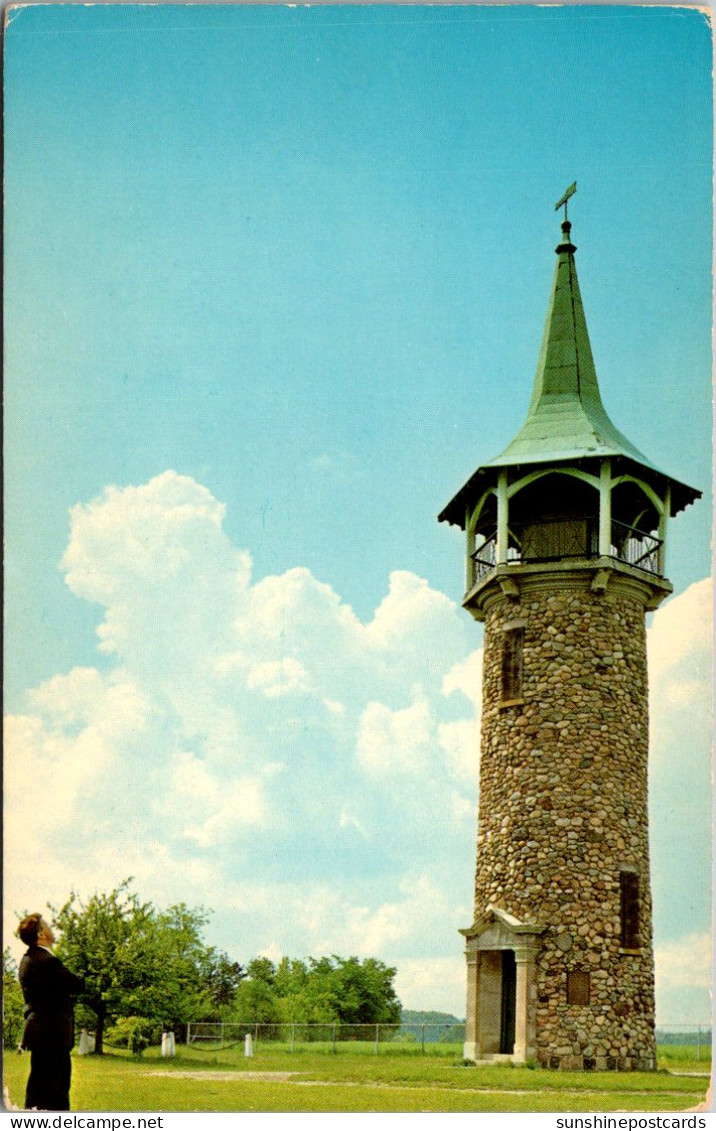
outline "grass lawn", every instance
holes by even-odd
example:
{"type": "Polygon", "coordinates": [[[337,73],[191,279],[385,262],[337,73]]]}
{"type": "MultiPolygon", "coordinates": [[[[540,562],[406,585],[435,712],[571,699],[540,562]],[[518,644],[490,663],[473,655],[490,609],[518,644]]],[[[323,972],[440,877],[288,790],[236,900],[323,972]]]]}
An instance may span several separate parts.
{"type": "MultiPolygon", "coordinates": [[[[709,1081],[705,1078],[671,1075],[663,1070],[655,1073],[568,1073],[501,1065],[485,1067],[465,1066],[457,1055],[406,1055],[401,1050],[366,1056],[369,1047],[336,1053],[299,1048],[294,1051],[259,1045],[252,1060],[245,1060],[242,1048],[214,1049],[180,1047],[174,1061],[161,1060],[156,1049],[148,1051],[139,1061],[115,1050],[100,1058],[73,1056],[72,1102],[74,1111],[246,1111],[269,1112],[343,1111],[416,1112],[534,1112],[683,1111],[703,1102],[709,1081]]],[[[14,1103],[22,1103],[30,1056],[9,1053],[4,1061],[4,1082],[14,1103]]],[[[691,1064],[691,1059],[681,1058],[678,1071],[691,1064]]],[[[703,1060],[691,1070],[708,1071],[703,1060]]]]}

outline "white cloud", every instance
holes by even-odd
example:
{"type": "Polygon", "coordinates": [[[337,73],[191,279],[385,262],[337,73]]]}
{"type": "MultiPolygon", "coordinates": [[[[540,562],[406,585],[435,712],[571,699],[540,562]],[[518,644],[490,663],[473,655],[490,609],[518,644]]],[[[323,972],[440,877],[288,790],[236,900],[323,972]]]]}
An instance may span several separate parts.
{"type": "Polygon", "coordinates": [[[310,678],[304,666],[298,661],[289,656],[277,661],[265,661],[251,667],[247,677],[247,685],[249,689],[261,691],[267,698],[275,698],[297,692],[310,690],[310,678]]]}
{"type": "Polygon", "coordinates": [[[672,720],[678,720],[678,710],[689,709],[710,722],[711,696],[705,693],[712,685],[712,640],[713,616],[711,583],[708,579],[691,586],[681,595],[668,601],[655,615],[647,636],[648,650],[652,741],[659,742],[672,720]]]}
{"type": "Polygon", "coordinates": [[[108,487],[102,496],[87,504],[79,504],[71,510],[71,538],[62,561],[68,587],[79,596],[106,606],[113,605],[129,594],[137,592],[143,581],[154,587],[181,574],[192,560],[194,549],[208,546],[212,536],[218,536],[224,516],[224,507],[215,500],[209,491],[188,477],[168,471],[143,486],[122,488],[108,487]]]}
{"type": "Polygon", "coordinates": [[[61,725],[67,728],[91,725],[99,732],[117,738],[122,734],[140,731],[146,724],[152,703],[140,690],[138,686],[121,672],[112,673],[108,678],[103,676],[94,668],[73,668],[67,676],[60,675],[53,677],[28,694],[28,698],[32,707],[54,725],[61,725]]]}
{"type": "Polygon", "coordinates": [[[430,588],[425,580],[405,571],[396,571],[391,574],[389,592],[377,609],[374,617],[365,630],[365,638],[369,646],[378,653],[383,653],[407,675],[411,674],[422,684],[441,683],[447,668],[464,654],[469,635],[457,606],[445,595],[430,588]]]}
{"type": "Polygon", "coordinates": [[[465,963],[462,955],[456,954],[448,957],[436,956],[429,959],[408,957],[401,959],[395,982],[396,991],[405,1009],[423,1010],[427,1009],[451,1013],[464,1020],[465,1012],[465,963]]]}
{"type": "Polygon", "coordinates": [[[437,731],[438,741],[456,777],[467,783],[476,783],[478,776],[479,754],[479,725],[473,719],[463,719],[458,721],[441,724],[437,731]]]}
{"type": "Polygon", "coordinates": [[[403,710],[392,711],[382,703],[372,702],[367,704],[360,721],[357,740],[357,758],[362,767],[372,775],[388,775],[397,771],[410,774],[425,773],[434,743],[429,706],[425,701],[418,701],[403,710]]]}
{"type": "Polygon", "coordinates": [[[263,823],[265,816],[261,782],[255,778],[238,778],[229,782],[209,770],[204,762],[189,753],[178,754],[166,794],[157,807],[163,812],[171,811],[172,824],[180,826],[180,832],[205,847],[217,844],[238,831],[245,825],[258,826],[263,823]]]}
{"type": "Polygon", "coordinates": [[[341,811],[339,819],[339,826],[342,828],[353,828],[363,836],[366,840],[369,839],[369,834],[363,825],[351,812],[349,805],[344,805],[341,811]]]}
{"type": "Polygon", "coordinates": [[[433,876],[426,873],[404,877],[399,884],[395,900],[378,901],[369,906],[367,902],[347,899],[345,895],[325,887],[313,888],[305,908],[296,907],[293,912],[298,924],[308,925],[316,940],[316,948],[321,953],[355,954],[361,956],[403,954],[409,949],[417,928],[422,937],[421,950],[430,954],[436,940],[443,939],[447,925],[449,935],[458,938],[454,922],[455,916],[460,914],[460,909],[452,904],[433,876]]]}
{"type": "Polygon", "coordinates": [[[655,936],[705,929],[710,921],[712,865],[710,850],[712,834],[711,777],[712,716],[711,638],[712,594],[709,579],[690,586],[685,592],[669,601],[655,614],[647,635],[650,684],[650,742],[649,797],[655,936]]]}
{"type": "Polygon", "coordinates": [[[180,700],[185,690],[181,677],[188,664],[206,663],[229,637],[228,609],[235,610],[250,581],[250,557],[234,549],[222,529],[224,509],[205,488],[184,476],[168,471],[139,487],[109,488],[93,502],[72,508],[70,541],[61,563],[69,587],[78,597],[103,605],[106,614],[98,630],[101,651],[119,656],[143,681],[144,688],[159,688],[180,700]]]}
{"type": "Polygon", "coordinates": [[[710,992],[713,983],[712,940],[709,932],[699,932],[655,946],[655,971],[657,1014],[657,1024],[664,1026],[672,1025],[708,1024],[711,1014],[710,992]]]}
{"type": "Polygon", "coordinates": [[[456,823],[463,823],[466,821],[474,822],[476,819],[476,811],[474,803],[471,798],[465,796],[455,791],[451,792],[450,802],[451,812],[453,819],[456,823]]]}
{"type": "MultiPolygon", "coordinates": [[[[6,866],[15,860],[23,876],[36,866],[42,874],[46,868],[41,859],[58,844],[91,836],[103,821],[85,802],[112,780],[121,763],[134,763],[152,715],[151,701],[126,674],[120,671],[104,676],[92,669],[75,668],[67,676],[56,676],[35,690],[27,697],[36,714],[8,717],[5,721],[4,800],[4,823],[6,866]]],[[[12,867],[5,876],[12,883],[12,867]]]]}
{"type": "Polygon", "coordinates": [[[478,712],[481,706],[482,692],[483,652],[480,648],[469,655],[466,659],[456,662],[444,676],[442,687],[443,694],[448,695],[459,692],[466,696],[478,712]]]}
{"type": "Polygon", "coordinates": [[[68,828],[72,818],[86,793],[106,772],[115,753],[95,726],[87,726],[77,735],[69,735],[61,730],[45,726],[39,717],[8,717],[5,726],[5,749],[4,798],[5,818],[4,829],[6,846],[17,851],[29,838],[38,842],[40,833],[45,840],[68,828]]]}
{"type": "Polygon", "coordinates": [[[666,673],[678,668],[685,663],[688,669],[696,671],[703,677],[708,678],[711,670],[711,651],[713,620],[713,591],[711,579],[706,579],[691,585],[684,593],[668,601],[658,612],[648,633],[650,677],[658,682],[664,679],[666,673]]]}
{"type": "Polygon", "coordinates": [[[703,932],[689,935],[679,940],[667,942],[655,948],[655,956],[659,981],[664,988],[673,989],[682,989],[688,986],[694,986],[706,989],[710,988],[712,979],[712,951],[710,934],[703,932]]]}

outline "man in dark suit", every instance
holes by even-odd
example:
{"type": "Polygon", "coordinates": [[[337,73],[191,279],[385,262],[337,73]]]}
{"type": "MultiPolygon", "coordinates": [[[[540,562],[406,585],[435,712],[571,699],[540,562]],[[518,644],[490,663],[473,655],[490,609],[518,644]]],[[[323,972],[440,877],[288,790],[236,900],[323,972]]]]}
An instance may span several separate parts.
{"type": "Polygon", "coordinates": [[[25,1002],[25,1024],[22,1047],[31,1051],[31,1071],[27,1082],[25,1105],[26,1109],[70,1111],[69,1095],[71,1072],[70,1051],[74,1043],[74,1022],[72,998],[83,990],[82,979],[71,973],[49,949],[55,942],[51,929],[39,914],[32,914],[21,921],[17,934],[28,948],[20,963],[19,978],[25,1002]]]}

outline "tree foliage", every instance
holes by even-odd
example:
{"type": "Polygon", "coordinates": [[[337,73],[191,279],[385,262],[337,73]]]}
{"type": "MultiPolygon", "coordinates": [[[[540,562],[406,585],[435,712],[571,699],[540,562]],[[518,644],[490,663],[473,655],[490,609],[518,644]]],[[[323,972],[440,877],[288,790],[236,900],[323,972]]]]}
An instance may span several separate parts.
{"type": "Polygon", "coordinates": [[[209,916],[203,909],[191,909],[182,903],[160,912],[131,892],[129,879],[109,893],[95,894],[84,904],[74,891],[65,905],[54,913],[54,922],[61,935],[56,952],[71,969],[84,978],[86,990],[81,1001],[95,1013],[95,1051],[102,1053],[106,1025],[124,1018],[147,1021],[173,1030],[190,1020],[201,1020],[214,1015],[220,999],[228,994],[243,974],[241,967],[202,942],[202,933],[209,916]]]}
{"type": "Polygon", "coordinates": [[[21,1040],[24,1026],[23,998],[17,975],[17,968],[10,952],[7,947],[3,952],[3,1048],[16,1047],[21,1040]]]}
{"type": "Polygon", "coordinates": [[[401,1007],[392,984],[397,971],[374,958],[361,960],[356,957],[342,958],[334,955],[318,959],[310,958],[306,961],[283,958],[277,966],[267,958],[254,959],[247,965],[247,978],[238,989],[231,1012],[237,1022],[277,1022],[364,1024],[392,1024],[400,1021],[401,1007]]]}
{"type": "Polygon", "coordinates": [[[207,1002],[206,1019],[212,1020],[221,1015],[223,1010],[231,1004],[241,983],[246,976],[246,972],[239,962],[233,961],[224,953],[210,949],[206,954],[203,966],[203,975],[207,1002]]]}

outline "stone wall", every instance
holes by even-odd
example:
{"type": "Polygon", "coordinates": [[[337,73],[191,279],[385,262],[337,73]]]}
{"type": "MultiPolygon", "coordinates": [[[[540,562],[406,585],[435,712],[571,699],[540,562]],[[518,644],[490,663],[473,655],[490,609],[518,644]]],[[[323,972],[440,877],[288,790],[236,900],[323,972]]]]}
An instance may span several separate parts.
{"type": "Polygon", "coordinates": [[[536,964],[536,1027],[538,1060],[547,1066],[566,1068],[653,1068],[655,1049],[647,800],[648,720],[644,598],[637,587],[611,582],[605,594],[593,593],[586,577],[562,573],[552,587],[544,576],[533,586],[521,578],[519,598],[496,596],[486,607],[479,825],[475,897],[476,918],[492,904],[524,921],[546,926],[536,964]],[[640,892],[639,945],[626,952],[621,945],[620,870],[637,872],[640,892]],[[505,631],[523,628],[522,694],[506,706],[502,701],[502,650],[505,631]],[[570,970],[588,974],[589,1005],[567,1004],[567,980],[570,970]]]}

